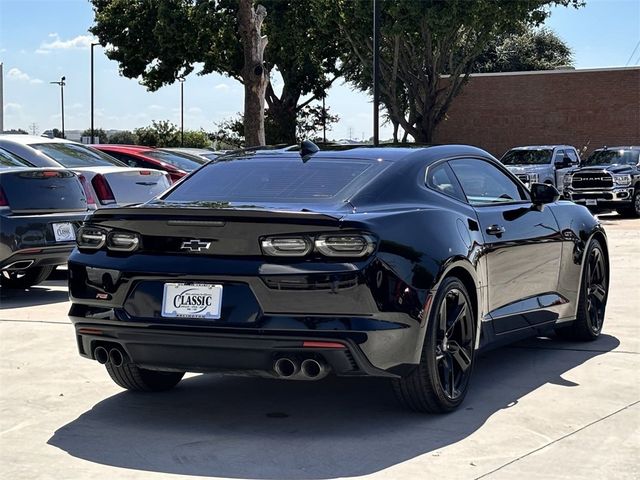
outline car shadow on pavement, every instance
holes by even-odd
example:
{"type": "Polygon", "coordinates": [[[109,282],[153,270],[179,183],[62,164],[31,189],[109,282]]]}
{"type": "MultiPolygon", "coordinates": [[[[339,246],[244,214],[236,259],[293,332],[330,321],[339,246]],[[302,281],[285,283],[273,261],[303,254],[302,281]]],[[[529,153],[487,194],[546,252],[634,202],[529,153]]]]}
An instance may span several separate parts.
{"type": "Polygon", "coordinates": [[[67,270],[55,269],[46,281],[39,285],[24,289],[12,289],[0,288],[0,310],[6,309],[25,308],[42,305],[65,302],[69,300],[67,288],[67,270]],[[64,290],[53,289],[50,287],[63,287],[64,290]]]}
{"type": "Polygon", "coordinates": [[[186,379],[173,391],[156,394],[119,393],[99,403],[75,420],[57,430],[47,443],[83,460],[129,469],[188,475],[273,480],[304,479],[311,480],[370,474],[423,454],[433,453],[470,435],[478,429],[496,412],[513,407],[521,398],[549,382],[573,389],[577,384],[561,378],[564,373],[599,355],[615,349],[619,344],[616,338],[605,335],[588,347],[552,339],[535,339],[488,353],[478,359],[470,392],[460,410],[449,415],[426,415],[403,411],[394,400],[388,381],[378,379],[352,379],[330,378],[317,382],[294,382],[215,375],[201,375],[186,379]]]}

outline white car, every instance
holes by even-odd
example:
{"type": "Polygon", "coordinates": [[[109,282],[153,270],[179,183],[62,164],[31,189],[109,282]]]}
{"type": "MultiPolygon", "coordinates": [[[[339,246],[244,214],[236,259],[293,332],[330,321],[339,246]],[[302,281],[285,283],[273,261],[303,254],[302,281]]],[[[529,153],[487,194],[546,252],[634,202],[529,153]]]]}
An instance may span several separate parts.
{"type": "Polygon", "coordinates": [[[165,191],[172,183],[166,172],[152,169],[131,168],[113,157],[81,144],[63,139],[26,135],[12,135],[0,135],[0,147],[23,158],[35,167],[64,167],[78,173],[91,203],[92,199],[98,208],[111,205],[126,205],[145,202],[165,191]]]}

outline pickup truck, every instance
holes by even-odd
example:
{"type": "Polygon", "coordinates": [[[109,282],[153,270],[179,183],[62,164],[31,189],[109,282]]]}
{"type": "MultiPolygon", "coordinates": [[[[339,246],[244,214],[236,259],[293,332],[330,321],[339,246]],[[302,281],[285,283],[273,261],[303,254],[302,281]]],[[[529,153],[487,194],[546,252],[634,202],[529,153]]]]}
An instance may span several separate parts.
{"type": "Polygon", "coordinates": [[[544,183],[552,185],[562,192],[563,178],[566,172],[580,164],[580,158],[576,149],[569,145],[539,145],[535,146],[525,146],[512,148],[503,155],[500,161],[529,188],[532,183],[544,183]]]}
{"type": "Polygon", "coordinates": [[[585,206],[594,212],[605,210],[615,210],[622,215],[640,217],[640,146],[621,146],[617,147],[605,147],[594,151],[582,164],[580,168],[570,170],[564,177],[564,197],[585,206]]]}

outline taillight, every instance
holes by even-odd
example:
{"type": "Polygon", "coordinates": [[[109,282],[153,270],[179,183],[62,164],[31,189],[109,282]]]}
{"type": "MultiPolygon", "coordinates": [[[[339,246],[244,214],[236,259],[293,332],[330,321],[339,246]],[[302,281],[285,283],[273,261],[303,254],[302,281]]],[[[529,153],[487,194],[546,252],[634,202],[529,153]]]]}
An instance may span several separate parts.
{"type": "Polygon", "coordinates": [[[313,251],[326,257],[364,257],[370,254],[375,250],[376,242],[372,235],[364,234],[339,234],[308,236],[304,235],[268,237],[262,239],[260,244],[264,254],[269,256],[296,257],[305,256],[313,251]]]}
{"type": "Polygon", "coordinates": [[[8,207],[9,205],[8,201],[4,192],[1,186],[0,187],[0,207],[8,207]]]}
{"type": "Polygon", "coordinates": [[[312,243],[307,237],[269,237],[271,238],[266,238],[261,241],[261,246],[264,253],[273,256],[305,256],[312,250],[312,243]]]}
{"type": "Polygon", "coordinates": [[[78,177],[82,186],[87,200],[87,204],[90,205],[94,205],[94,207],[96,203],[91,190],[86,179],[83,175],[78,175],[78,177]]]}
{"type": "Polygon", "coordinates": [[[92,178],[91,182],[98,198],[101,204],[111,204],[115,203],[115,198],[111,189],[103,175],[97,174],[92,178]]]}
{"type": "Polygon", "coordinates": [[[316,238],[315,243],[315,247],[317,251],[326,256],[337,257],[363,257],[373,252],[375,248],[375,242],[371,236],[367,235],[339,235],[323,235],[316,238]]]}
{"type": "Polygon", "coordinates": [[[152,173],[151,171],[147,170],[140,170],[139,173],[141,175],[151,175],[152,173]]]}
{"type": "Polygon", "coordinates": [[[83,226],[78,230],[76,238],[77,245],[81,249],[91,249],[96,250],[101,248],[106,243],[107,232],[104,230],[99,228],[87,226],[83,226]]]}
{"type": "Polygon", "coordinates": [[[110,232],[107,237],[107,247],[109,250],[120,251],[125,251],[130,252],[138,248],[140,241],[139,237],[136,233],[124,232],[110,232]]]}

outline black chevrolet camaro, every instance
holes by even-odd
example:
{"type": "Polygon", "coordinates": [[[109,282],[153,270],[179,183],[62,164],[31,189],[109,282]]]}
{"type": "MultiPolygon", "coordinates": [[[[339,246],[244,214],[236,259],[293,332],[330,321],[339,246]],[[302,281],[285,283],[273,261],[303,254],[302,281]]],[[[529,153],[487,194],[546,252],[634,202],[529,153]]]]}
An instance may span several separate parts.
{"type": "Polygon", "coordinates": [[[595,340],[603,325],[609,280],[608,251],[604,229],[585,207],[559,200],[554,186],[533,184],[531,191],[489,154],[477,148],[457,145],[415,148],[359,148],[319,151],[307,143],[301,152],[257,151],[224,156],[206,165],[156,199],[139,206],[96,210],[78,233],[78,246],[69,259],[71,311],[80,354],[104,364],[115,383],[130,390],[157,391],[174,387],[186,372],[240,372],[286,379],[317,380],[327,375],[388,377],[402,404],[417,411],[444,412],[455,409],[465,397],[477,353],[483,349],[555,330],[562,337],[577,340],[595,340]]]}

